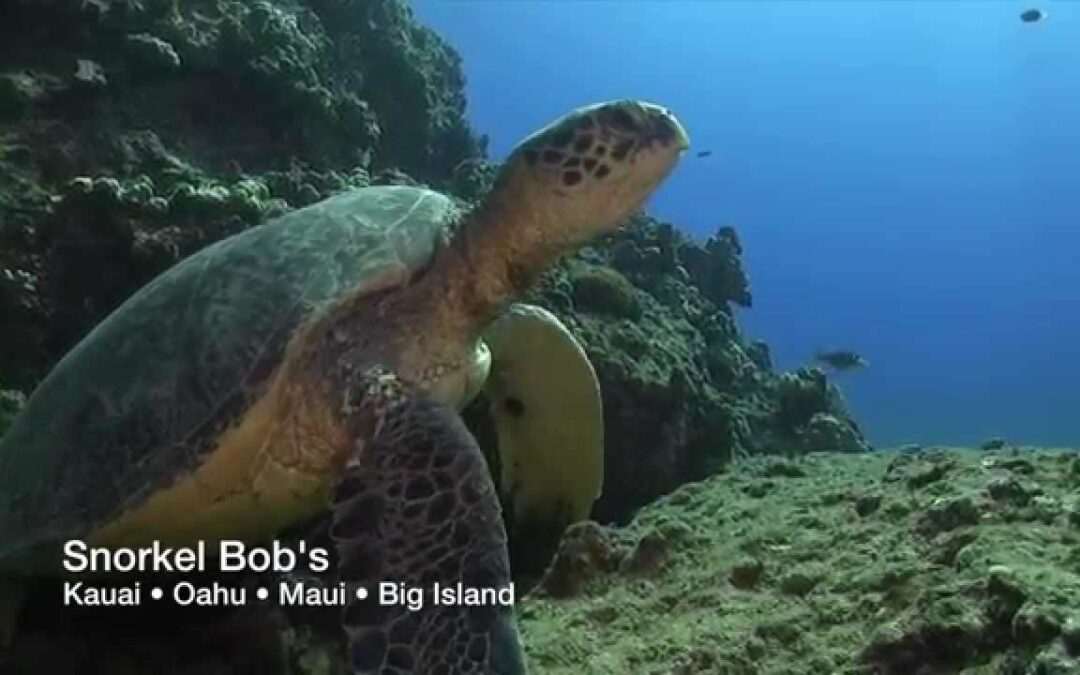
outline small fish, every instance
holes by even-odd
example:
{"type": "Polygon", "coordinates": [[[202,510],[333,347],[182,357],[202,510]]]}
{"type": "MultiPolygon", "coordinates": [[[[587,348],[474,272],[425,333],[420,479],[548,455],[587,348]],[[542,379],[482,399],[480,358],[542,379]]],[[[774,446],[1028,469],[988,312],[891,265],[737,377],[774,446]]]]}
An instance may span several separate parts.
{"type": "Polygon", "coordinates": [[[712,155],[714,151],[708,150],[704,150],[696,153],[696,157],[701,158],[707,157],[712,155]]]}
{"type": "Polygon", "coordinates": [[[832,368],[839,371],[863,368],[868,366],[870,363],[857,353],[849,350],[833,350],[831,351],[820,351],[815,355],[815,360],[832,368]]]}
{"type": "Polygon", "coordinates": [[[1020,15],[1021,20],[1026,23],[1034,23],[1046,18],[1047,14],[1041,10],[1036,8],[1032,8],[1024,11],[1020,15]]]}

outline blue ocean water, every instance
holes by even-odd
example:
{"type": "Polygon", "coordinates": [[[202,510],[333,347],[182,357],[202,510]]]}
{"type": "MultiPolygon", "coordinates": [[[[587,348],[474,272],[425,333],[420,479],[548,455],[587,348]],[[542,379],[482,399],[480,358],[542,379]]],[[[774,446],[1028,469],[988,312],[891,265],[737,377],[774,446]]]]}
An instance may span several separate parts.
{"type": "Polygon", "coordinates": [[[674,108],[689,128],[695,151],[714,150],[710,158],[689,157],[650,203],[654,213],[703,238],[721,224],[735,224],[742,238],[756,304],[739,316],[746,333],[769,341],[778,367],[791,368],[807,361],[818,347],[856,348],[872,366],[837,379],[874,443],[974,443],[993,434],[1028,443],[1080,445],[1080,3],[1049,0],[1038,5],[1049,14],[1040,24],[1023,24],[1017,15],[1031,5],[1004,0],[986,2],[754,1],[415,0],[416,15],[449,40],[465,59],[471,119],[500,158],[528,131],[573,107],[597,100],[624,97],[652,99],[674,108]]]}

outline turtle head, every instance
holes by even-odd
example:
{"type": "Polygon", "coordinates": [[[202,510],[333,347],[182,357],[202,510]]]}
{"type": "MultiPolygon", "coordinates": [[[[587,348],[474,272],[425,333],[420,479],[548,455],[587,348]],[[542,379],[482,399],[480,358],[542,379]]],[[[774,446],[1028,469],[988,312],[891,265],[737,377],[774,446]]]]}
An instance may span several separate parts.
{"type": "Polygon", "coordinates": [[[522,213],[528,214],[532,232],[553,249],[565,251],[612,230],[638,207],[671,171],[689,144],[688,136],[679,121],[665,108],[645,102],[621,100],[584,107],[570,113],[532,134],[513,151],[504,166],[497,182],[496,193],[503,191],[522,213]]]}

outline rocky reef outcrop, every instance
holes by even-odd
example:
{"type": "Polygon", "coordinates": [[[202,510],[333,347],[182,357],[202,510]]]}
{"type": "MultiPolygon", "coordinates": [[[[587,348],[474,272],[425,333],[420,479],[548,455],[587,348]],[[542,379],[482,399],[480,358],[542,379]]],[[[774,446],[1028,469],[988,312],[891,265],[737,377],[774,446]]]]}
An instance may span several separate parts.
{"type": "Polygon", "coordinates": [[[549,273],[529,299],[553,310],[582,341],[597,371],[603,391],[608,454],[604,491],[594,515],[602,521],[625,521],[635,509],[685,482],[703,478],[733,460],[766,453],[795,455],[813,451],[861,452],[870,448],[856,422],[851,417],[841,395],[822,370],[810,367],[782,373],[774,372],[766,344],[746,339],[737,326],[734,306],[750,306],[750,286],[741,264],[741,246],[732,227],[723,227],[702,247],[672,225],[640,213],[619,233],[571,257],[549,273]]]}
{"type": "Polygon", "coordinates": [[[752,458],[704,481],[683,486],[640,511],[629,526],[614,529],[583,522],[568,531],[540,589],[519,608],[532,667],[549,675],[582,673],[728,673],[766,675],[805,673],[864,673],[882,675],[925,673],[1063,674],[1080,672],[1080,573],[1080,457],[1069,449],[1005,448],[985,452],[951,447],[858,454],[815,453],[795,458],[752,458]]]}

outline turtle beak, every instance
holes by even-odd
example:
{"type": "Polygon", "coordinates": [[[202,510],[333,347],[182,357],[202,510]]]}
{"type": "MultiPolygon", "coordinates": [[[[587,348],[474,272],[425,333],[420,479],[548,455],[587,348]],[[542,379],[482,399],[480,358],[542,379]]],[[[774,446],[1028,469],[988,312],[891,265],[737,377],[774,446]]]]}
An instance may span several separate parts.
{"type": "MultiPolygon", "coordinates": [[[[666,149],[674,147],[675,152],[670,158],[672,167],[690,146],[689,135],[685,128],[669,109],[652,103],[640,102],[637,118],[639,128],[644,128],[643,141],[646,146],[651,148],[656,143],[666,149]]],[[[634,230],[632,219],[625,219],[614,231],[618,233],[624,233],[634,230]]]]}
{"type": "Polygon", "coordinates": [[[690,145],[689,135],[684,127],[669,109],[653,104],[643,103],[647,131],[646,136],[648,140],[657,141],[666,146],[673,144],[680,153],[688,149],[690,145]]]}

